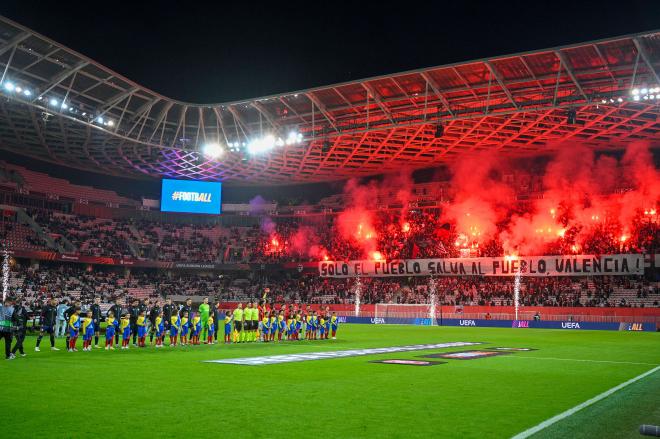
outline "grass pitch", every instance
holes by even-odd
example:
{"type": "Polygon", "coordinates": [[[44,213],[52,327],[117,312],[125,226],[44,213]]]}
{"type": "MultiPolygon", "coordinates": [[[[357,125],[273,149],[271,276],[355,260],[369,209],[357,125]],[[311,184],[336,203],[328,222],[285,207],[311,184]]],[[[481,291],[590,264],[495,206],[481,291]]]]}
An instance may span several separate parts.
{"type": "MultiPolygon", "coordinates": [[[[48,339],[42,341],[42,352],[34,352],[35,337],[26,339],[26,357],[0,363],[5,395],[0,403],[4,416],[3,432],[11,432],[11,437],[44,437],[55,438],[92,437],[281,437],[290,438],[324,436],[339,438],[380,437],[510,437],[583,402],[660,364],[660,333],[649,333],[365,325],[342,325],[337,340],[163,348],[68,353],[50,351],[48,339]],[[202,362],[213,359],[448,342],[456,341],[485,342],[482,346],[410,352],[259,366],[228,365],[202,362]],[[484,349],[497,346],[534,348],[539,350],[472,360],[441,360],[448,364],[426,367],[370,363],[379,359],[416,359],[430,353],[484,349]]],[[[660,370],[539,433],[537,437],[639,437],[636,430],[641,423],[660,424],[660,370]]],[[[58,338],[58,347],[63,348],[64,340],[58,338]]]]}

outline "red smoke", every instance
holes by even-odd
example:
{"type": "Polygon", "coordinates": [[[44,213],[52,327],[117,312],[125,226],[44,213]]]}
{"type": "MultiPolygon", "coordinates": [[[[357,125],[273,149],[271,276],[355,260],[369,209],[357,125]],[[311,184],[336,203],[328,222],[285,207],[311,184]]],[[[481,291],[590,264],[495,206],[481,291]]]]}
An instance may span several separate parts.
{"type": "Polygon", "coordinates": [[[626,246],[637,218],[646,209],[655,207],[660,199],[660,179],[647,146],[639,143],[629,145],[622,160],[603,155],[597,157],[592,150],[582,145],[572,144],[560,145],[558,154],[548,163],[543,179],[543,191],[541,197],[531,205],[526,213],[511,216],[500,236],[505,252],[529,255],[547,253],[549,248],[556,252],[599,253],[606,243],[620,242],[621,250],[626,246]]]}
{"type": "Polygon", "coordinates": [[[374,214],[377,207],[378,190],[378,186],[374,183],[366,185],[360,185],[356,180],[352,180],[347,183],[344,191],[346,203],[344,211],[338,214],[336,221],[336,229],[342,239],[360,248],[362,252],[362,257],[368,257],[369,253],[377,250],[377,242],[378,234],[376,230],[374,214]]]}
{"type": "Polygon", "coordinates": [[[378,243],[379,239],[387,239],[387,236],[379,236],[379,232],[385,234],[385,229],[378,230],[378,222],[375,215],[380,204],[395,204],[401,206],[396,219],[402,228],[405,223],[410,201],[412,197],[413,180],[410,172],[405,169],[398,173],[386,175],[382,182],[372,181],[366,184],[361,184],[356,180],[349,180],[344,189],[345,208],[343,212],[339,213],[336,220],[336,230],[342,239],[360,249],[361,257],[373,259],[380,259],[382,255],[378,243]]]}
{"type": "MultiPolygon", "coordinates": [[[[626,251],[629,246],[637,250],[657,238],[658,206],[660,199],[660,176],[647,145],[642,143],[630,144],[621,158],[603,154],[598,155],[589,147],[574,143],[552,145],[557,154],[547,161],[536,159],[521,165],[494,154],[484,154],[463,158],[451,166],[450,202],[443,206],[440,218],[411,213],[410,201],[416,200],[411,173],[406,171],[362,184],[355,180],[348,181],[344,189],[343,211],[337,214],[332,229],[325,218],[311,226],[301,226],[286,233],[279,232],[283,239],[286,254],[317,259],[337,259],[350,255],[373,259],[397,254],[458,255],[538,255],[542,254],[599,253],[606,251],[626,251]],[[384,204],[401,206],[400,210],[386,212],[381,209],[384,204]],[[447,251],[434,245],[450,239],[447,251]],[[542,170],[530,170],[532,162],[542,170]],[[518,200],[518,194],[524,194],[526,198],[518,200]]],[[[275,236],[275,224],[265,219],[261,227],[270,237],[275,236]]]]}
{"type": "Polygon", "coordinates": [[[321,244],[321,239],[312,227],[303,225],[298,228],[289,238],[289,244],[288,253],[295,256],[319,260],[320,259],[324,259],[325,256],[329,256],[326,250],[321,244]]]}
{"type": "Polygon", "coordinates": [[[498,223],[502,222],[506,217],[514,197],[513,190],[496,177],[502,170],[501,160],[495,154],[484,154],[478,157],[465,158],[457,162],[452,168],[453,177],[451,181],[454,200],[443,209],[443,219],[455,225],[458,236],[457,247],[476,248],[488,241],[496,239],[498,231],[498,223]]]}

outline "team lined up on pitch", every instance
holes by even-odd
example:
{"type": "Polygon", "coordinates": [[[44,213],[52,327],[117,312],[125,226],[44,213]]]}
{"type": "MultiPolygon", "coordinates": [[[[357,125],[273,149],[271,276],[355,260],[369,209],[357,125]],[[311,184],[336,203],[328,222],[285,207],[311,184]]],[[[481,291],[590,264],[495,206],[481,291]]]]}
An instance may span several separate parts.
{"type": "MultiPolygon", "coordinates": [[[[296,310],[262,311],[249,302],[244,309],[240,302],[233,311],[224,313],[224,343],[268,342],[292,340],[327,340],[331,336],[334,340],[340,323],[335,312],[319,315],[316,310],[305,313],[296,310]]],[[[105,350],[114,350],[115,339],[121,336],[121,349],[129,349],[130,341],[133,331],[132,327],[137,327],[137,347],[146,347],[146,335],[151,332],[155,334],[155,348],[164,347],[164,337],[168,336],[170,346],[199,345],[202,332],[208,333],[206,344],[215,344],[214,337],[216,323],[213,316],[209,316],[204,326],[200,314],[194,314],[191,320],[188,311],[173,314],[168,322],[165,318],[162,309],[153,321],[148,318],[145,311],[140,311],[136,321],[136,325],[132,325],[129,314],[123,312],[118,319],[111,310],[107,313],[105,334],[105,350]]],[[[68,321],[68,344],[66,349],[70,352],[77,351],[77,341],[81,333],[83,338],[83,351],[91,351],[94,335],[101,329],[96,327],[92,310],[87,311],[82,317],[80,308],[76,306],[68,321]]]]}

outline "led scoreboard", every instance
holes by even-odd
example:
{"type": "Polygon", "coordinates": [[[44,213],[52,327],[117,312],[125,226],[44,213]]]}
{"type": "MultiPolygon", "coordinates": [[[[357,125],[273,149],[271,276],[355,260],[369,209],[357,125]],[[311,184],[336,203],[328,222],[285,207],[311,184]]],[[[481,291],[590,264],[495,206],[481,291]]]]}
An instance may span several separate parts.
{"type": "Polygon", "coordinates": [[[222,182],[213,182],[185,180],[162,179],[161,202],[161,211],[172,212],[192,213],[217,214],[221,214],[221,198],[222,182]]]}

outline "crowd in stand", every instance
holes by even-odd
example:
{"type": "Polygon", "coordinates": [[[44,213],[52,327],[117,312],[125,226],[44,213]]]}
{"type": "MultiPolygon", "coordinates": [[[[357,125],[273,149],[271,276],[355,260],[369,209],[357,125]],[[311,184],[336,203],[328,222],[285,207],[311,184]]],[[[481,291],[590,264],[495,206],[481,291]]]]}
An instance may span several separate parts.
{"type": "MultiPolygon", "coordinates": [[[[497,239],[486,240],[475,245],[457,231],[453,225],[445,222],[438,211],[429,212],[418,210],[411,210],[402,215],[401,211],[378,211],[373,216],[375,235],[372,245],[366,245],[356,237],[338,232],[337,216],[327,216],[308,225],[301,219],[279,220],[275,223],[269,220],[270,227],[262,227],[257,243],[248,258],[258,262],[299,261],[318,261],[325,257],[331,260],[357,260],[371,257],[364,247],[371,247],[387,260],[404,259],[450,257],[462,257],[466,252],[473,257],[496,257],[505,254],[502,242],[497,239]]],[[[635,220],[633,229],[629,231],[625,242],[621,242],[621,234],[616,227],[610,224],[595,226],[587,232],[568,228],[563,237],[548,243],[542,254],[550,255],[569,254],[595,254],[646,253],[660,247],[660,233],[657,220],[650,221],[640,216],[635,220]],[[576,246],[575,236],[579,233],[583,242],[576,246]]]]}
{"type": "MultiPolygon", "coordinates": [[[[125,303],[133,299],[200,296],[206,296],[222,301],[244,301],[267,294],[274,302],[332,304],[352,304],[358,291],[361,303],[429,304],[431,292],[436,292],[437,303],[447,305],[513,305],[514,278],[494,277],[441,277],[431,280],[427,277],[400,278],[326,279],[313,275],[294,276],[279,274],[256,276],[243,272],[232,274],[200,274],[154,270],[134,270],[130,273],[111,269],[87,269],[75,264],[50,263],[37,266],[16,263],[12,269],[10,293],[22,299],[27,306],[37,307],[48,298],[89,301],[94,297],[100,297],[104,303],[119,301],[125,303]]],[[[520,300],[523,306],[660,307],[660,284],[648,281],[638,276],[596,276],[581,278],[561,277],[539,278],[524,278],[521,284],[520,300]]]]}
{"type": "MultiPolygon", "coordinates": [[[[224,227],[214,222],[203,224],[184,224],[153,221],[142,219],[106,219],[64,214],[30,208],[27,212],[51,239],[58,251],[90,256],[181,262],[222,263],[271,263],[317,261],[322,259],[345,260],[369,258],[364,242],[353,236],[338,232],[338,216],[324,215],[313,218],[297,217],[260,217],[261,225],[238,227],[224,227]]],[[[472,256],[500,256],[504,254],[503,244],[496,239],[487,240],[474,247],[450,224],[443,221],[439,212],[414,210],[403,213],[399,211],[378,211],[373,214],[374,237],[371,247],[386,259],[405,259],[464,256],[466,251],[472,256]]],[[[660,236],[657,218],[650,221],[639,217],[623,243],[616,227],[604,223],[587,232],[580,232],[582,243],[577,249],[574,238],[578,231],[569,229],[562,238],[547,244],[542,254],[591,254],[646,253],[660,247],[660,236]]],[[[39,235],[25,224],[19,224],[14,214],[0,220],[0,236],[17,248],[52,250],[43,234],[39,235]],[[12,231],[13,240],[6,239],[12,231]]]]}

